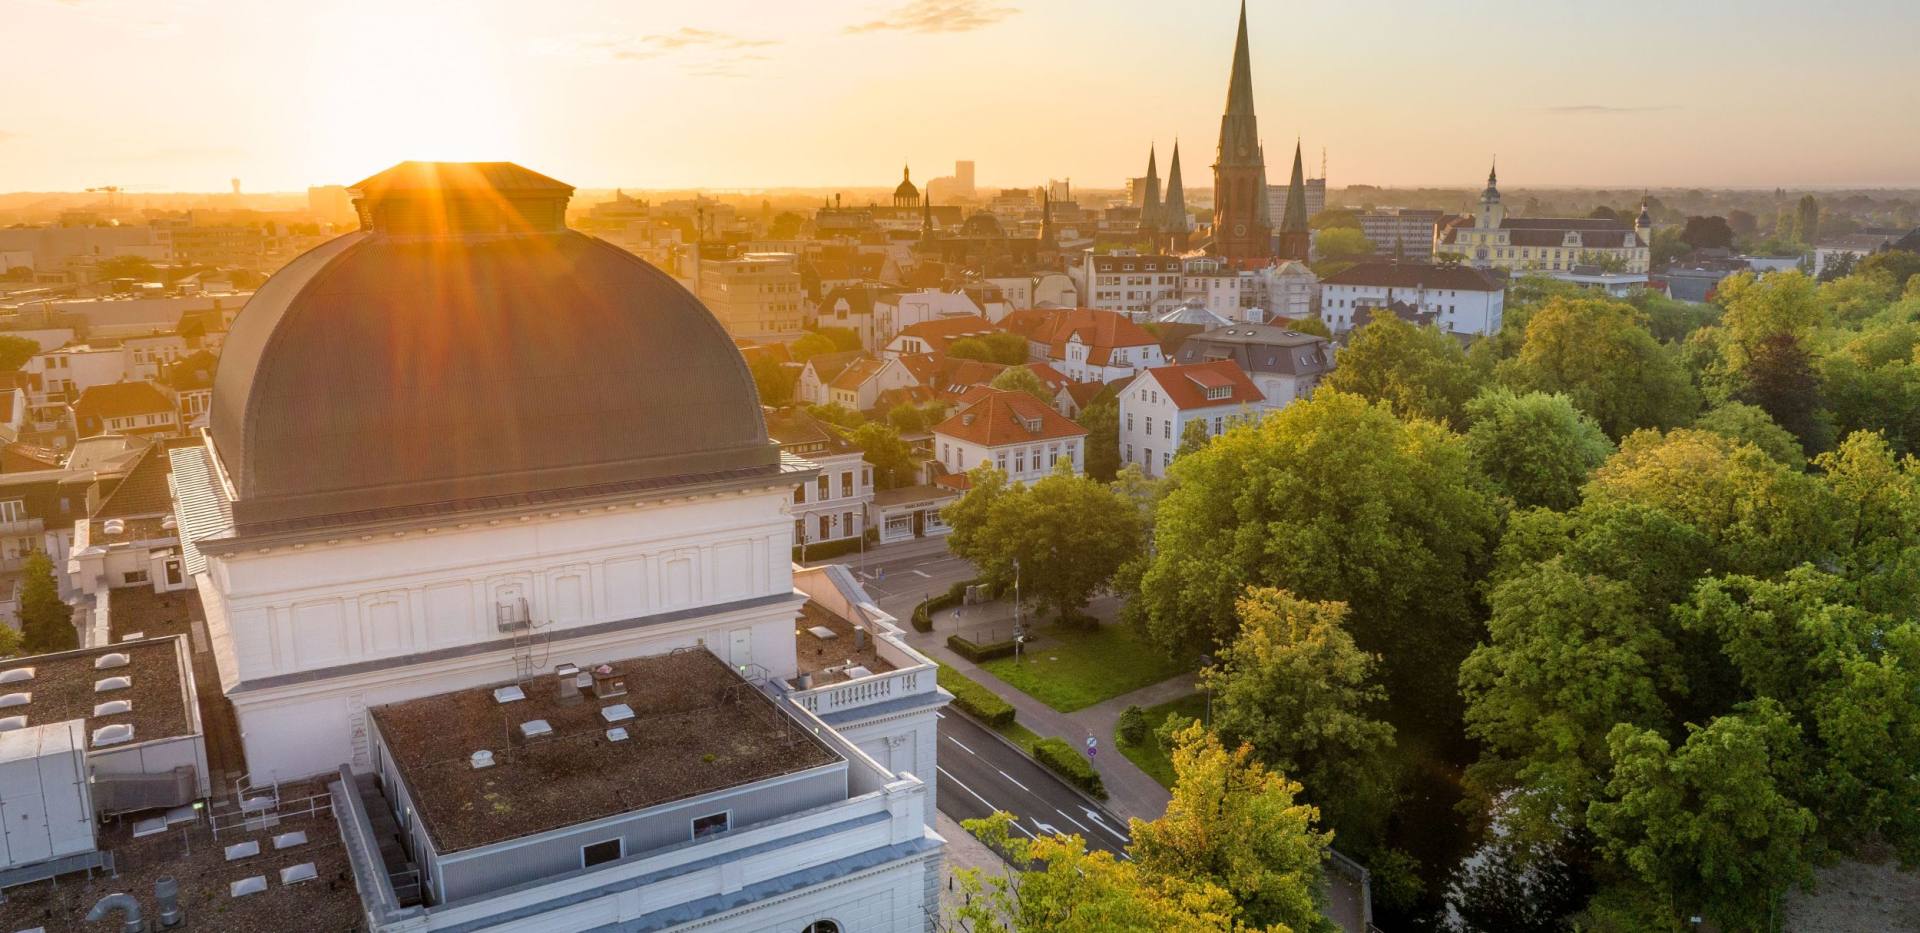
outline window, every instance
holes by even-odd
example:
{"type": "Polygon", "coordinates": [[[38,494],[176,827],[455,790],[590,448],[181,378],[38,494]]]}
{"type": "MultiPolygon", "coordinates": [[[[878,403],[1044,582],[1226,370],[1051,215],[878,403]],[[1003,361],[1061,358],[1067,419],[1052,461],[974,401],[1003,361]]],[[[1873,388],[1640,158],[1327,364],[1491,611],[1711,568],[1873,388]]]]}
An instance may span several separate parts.
{"type": "Polygon", "coordinates": [[[16,499],[0,502],[0,521],[11,523],[25,520],[26,516],[24,505],[24,500],[16,499]]]}
{"type": "Polygon", "coordinates": [[[806,540],[804,519],[795,519],[794,536],[794,540],[796,544],[804,543],[806,540]]]}
{"type": "Polygon", "coordinates": [[[853,473],[850,471],[845,471],[841,473],[841,495],[844,497],[849,497],[853,495],[853,473]]]}
{"type": "Polygon", "coordinates": [[[1128,413],[1126,420],[1126,427],[1127,431],[1132,432],[1134,429],[1134,422],[1133,413],[1128,413]]]}
{"type": "Polygon", "coordinates": [[[801,933],[841,933],[841,927],[833,920],[819,920],[810,924],[801,931],[801,933]]]}
{"type": "Polygon", "coordinates": [[[827,539],[831,537],[831,529],[832,517],[829,515],[822,515],[818,517],[819,535],[820,539],[827,539]]]}
{"type": "Polygon", "coordinates": [[[1150,415],[1145,418],[1145,432],[1150,437],[1153,431],[1154,420],[1150,415]]]}
{"type": "Polygon", "coordinates": [[[145,583],[150,579],[147,570],[134,570],[128,571],[124,574],[123,582],[128,584],[145,583]]]}
{"type": "Polygon", "coordinates": [[[842,526],[849,535],[855,532],[853,513],[851,511],[842,513],[842,526]]]}
{"type": "Polygon", "coordinates": [[[1162,465],[1163,469],[1170,465],[1171,454],[1163,451],[1162,460],[1162,465]]]}
{"type": "Polygon", "coordinates": [[[806,487],[803,485],[799,485],[794,488],[793,501],[796,504],[803,504],[805,501],[805,493],[806,487]]]}
{"type": "Polygon", "coordinates": [[[696,818],[692,822],[692,838],[698,839],[726,832],[730,827],[730,811],[696,818]]]}
{"type": "Polygon", "coordinates": [[[861,475],[861,486],[867,488],[872,486],[872,467],[863,467],[861,475]]]}
{"type": "Polygon", "coordinates": [[[1163,437],[1169,439],[1171,436],[1171,431],[1172,419],[1166,419],[1163,423],[1163,437]]]}
{"type": "Polygon", "coordinates": [[[582,868],[588,868],[605,863],[616,861],[623,857],[623,839],[615,838],[581,847],[582,868]]]}
{"type": "Polygon", "coordinates": [[[1128,444],[1125,448],[1125,463],[1131,463],[1134,461],[1132,444],[1128,444]]]}
{"type": "Polygon", "coordinates": [[[1026,468],[1026,451],[1023,449],[1015,451],[1014,461],[1015,465],[1014,469],[1016,473],[1024,472],[1026,468]]]}
{"type": "Polygon", "coordinates": [[[825,474],[817,478],[817,486],[818,498],[822,500],[826,499],[830,497],[830,490],[829,479],[825,474]]]}

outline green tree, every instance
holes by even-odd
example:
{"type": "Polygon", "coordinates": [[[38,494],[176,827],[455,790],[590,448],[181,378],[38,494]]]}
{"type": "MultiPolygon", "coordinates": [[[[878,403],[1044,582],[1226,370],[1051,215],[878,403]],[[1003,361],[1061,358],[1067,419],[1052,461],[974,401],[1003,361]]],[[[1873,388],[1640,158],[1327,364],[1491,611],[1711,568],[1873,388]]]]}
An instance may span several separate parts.
{"type": "Polygon", "coordinates": [[[1920,254],[1897,250],[1888,250],[1860,259],[1855,270],[1855,274],[1868,274],[1882,272],[1890,276],[1902,292],[1912,291],[1911,280],[1920,274],[1920,254]]]}
{"type": "Polygon", "coordinates": [[[1799,242],[1810,246],[1818,241],[1821,223],[1821,212],[1819,204],[1812,194],[1807,194],[1800,199],[1796,206],[1795,225],[1795,235],[1799,242]]]}
{"type": "Polygon", "coordinates": [[[1681,237],[1693,249],[1719,248],[1726,249],[1733,247],[1734,234],[1725,217],[1717,216],[1689,216],[1686,221],[1681,237]]]}
{"type": "Polygon", "coordinates": [[[1322,318],[1316,315],[1304,318],[1287,320],[1284,326],[1298,333],[1313,335],[1328,339],[1332,339],[1332,334],[1322,318]]]}
{"type": "Polygon", "coordinates": [[[1358,228],[1348,227],[1333,227],[1320,230],[1314,241],[1314,252],[1320,259],[1330,261],[1355,261],[1373,256],[1374,246],[1358,228]]]}
{"type": "Polygon", "coordinates": [[[1762,408],[1736,401],[1714,407],[1694,421],[1693,428],[1716,433],[1754,445],[1777,461],[1795,470],[1803,469],[1807,462],[1798,439],[1781,427],[1762,408]]]}
{"type": "Polygon", "coordinates": [[[1084,469],[1089,476],[1099,481],[1111,482],[1119,471],[1119,453],[1118,404],[1115,398],[1098,398],[1081,411],[1077,423],[1089,432],[1084,442],[1084,469]]]}
{"type": "Polygon", "coordinates": [[[1308,221],[1310,230],[1320,231],[1342,228],[1360,230],[1359,215],[1357,211],[1345,208],[1328,208],[1312,216],[1308,221]]]}
{"type": "Polygon", "coordinates": [[[838,347],[830,337],[819,333],[810,332],[802,335],[788,346],[790,355],[796,362],[804,362],[816,356],[838,352],[838,347]]]}
{"type": "Polygon", "coordinates": [[[1382,315],[1358,330],[1340,353],[1335,370],[1325,378],[1325,387],[1386,403],[1402,418],[1421,418],[1456,427],[1464,424],[1464,406],[1478,389],[1478,378],[1457,339],[1437,328],[1416,326],[1393,316],[1382,315]]]}
{"type": "Polygon", "coordinates": [[[1668,226],[1659,228],[1654,231],[1650,245],[1650,262],[1653,269],[1661,269],[1679,257],[1689,252],[1691,248],[1683,237],[1683,232],[1680,228],[1668,226]]]}
{"type": "Polygon", "coordinates": [[[43,653],[68,650],[78,647],[78,634],[72,622],[72,609],[60,598],[51,560],[45,553],[36,550],[24,561],[22,573],[20,614],[23,646],[30,653],[43,653]]]}
{"type": "Polygon", "coordinates": [[[1733,715],[1717,718],[1705,727],[1690,726],[1685,743],[1676,750],[1658,731],[1621,724],[1609,734],[1608,745],[1615,764],[1606,799],[1591,806],[1588,821],[1608,857],[1665,899],[1676,918],[1699,912],[1724,929],[1766,929],[1778,895],[1792,884],[1810,884],[1812,867],[1806,842],[1815,830],[1816,818],[1783,791],[1801,734],[1778,704],[1762,700],[1733,715]]]}
{"type": "Polygon", "coordinates": [[[1011,366],[1020,366],[1028,362],[1028,344],[1026,338],[1018,334],[1001,332],[976,336],[962,337],[949,345],[946,352],[949,357],[996,363],[1011,366]]]}
{"type": "Polygon", "coordinates": [[[1337,929],[1324,913],[1319,893],[1330,833],[1317,832],[1315,808],[1296,800],[1301,786],[1255,760],[1248,745],[1232,751],[1196,723],[1174,737],[1173,763],[1176,779],[1165,814],[1154,821],[1131,820],[1131,855],[1142,872],[1157,878],[1178,879],[1227,890],[1238,908],[1238,919],[1252,929],[1332,932],[1337,929]]]}
{"type": "Polygon", "coordinates": [[[19,653],[22,648],[22,637],[20,633],[10,626],[0,624],[0,658],[10,657],[19,653]]]}
{"type": "Polygon", "coordinates": [[[1032,485],[1005,486],[1003,480],[975,471],[973,488],[943,512],[943,519],[954,528],[948,542],[950,551],[975,563],[983,580],[1004,589],[1015,583],[1016,565],[1023,594],[1066,622],[1140,550],[1143,528],[1137,504],[1106,484],[1073,472],[1071,463],[1063,459],[1053,472],[1032,485]]]}
{"type": "Polygon", "coordinates": [[[859,351],[863,349],[863,344],[858,331],[853,328],[821,326],[813,329],[812,333],[828,338],[833,343],[835,352],[859,351]]]}
{"type": "Polygon", "coordinates": [[[1189,422],[1182,428],[1180,442],[1175,454],[1176,459],[1203,448],[1211,441],[1211,435],[1207,423],[1202,419],[1196,419],[1189,422]]]}
{"type": "Polygon", "coordinates": [[[1542,506],[1559,510],[1570,509],[1579,503],[1580,489],[1590,475],[1613,451],[1612,443],[1593,420],[1578,410],[1566,396],[1535,392],[1519,395],[1499,386],[1484,390],[1465,407],[1470,426],[1465,439],[1474,464],[1521,507],[1542,506]]]}
{"type": "Polygon", "coordinates": [[[1375,838],[1390,808],[1392,776],[1384,757],[1393,742],[1394,728],[1368,714],[1384,702],[1385,692],[1374,679],[1378,659],[1358,649],[1347,629],[1347,606],[1337,602],[1310,602],[1270,587],[1251,588],[1237,605],[1241,626],[1235,640],[1221,651],[1216,664],[1201,671],[1201,685],[1213,695],[1213,726],[1227,743],[1250,745],[1262,764],[1299,781],[1343,837],[1375,838]]]}
{"type": "Polygon", "coordinates": [[[1483,758],[1469,773],[1475,787],[1488,799],[1513,786],[1526,787],[1527,793],[1513,796],[1504,824],[1530,843],[1551,844],[1583,823],[1587,803],[1599,796],[1609,765],[1606,735],[1618,722],[1653,726],[1667,721],[1663,692],[1678,686],[1670,639],[1650,621],[1637,594],[1627,584],[1572,570],[1556,557],[1494,587],[1487,638],[1459,668],[1469,734],[1486,746],[1483,758]]]}
{"type": "MultiPolygon", "coordinates": [[[[1724,279],[1716,288],[1716,300],[1724,310],[1721,321],[1734,337],[1736,351],[1748,351],[1769,339],[1784,334],[1803,339],[1826,322],[1826,309],[1820,301],[1817,281],[1802,273],[1792,271],[1771,273],[1757,277],[1750,273],[1741,273],[1724,279]]],[[[1737,357],[1731,361],[1737,366],[1745,362],[1737,357]]]]}
{"type": "Polygon", "coordinates": [[[1155,640],[1169,648],[1214,648],[1231,642],[1239,626],[1235,603],[1248,586],[1276,586],[1306,599],[1342,601],[1352,608],[1353,637],[1363,650],[1383,657],[1384,678],[1397,704],[1443,716],[1455,703],[1450,667],[1472,646],[1477,624],[1476,582],[1484,570],[1497,521],[1496,503],[1473,473],[1463,441],[1431,421],[1402,422],[1386,405],[1326,388],[1255,423],[1237,426],[1173,465],[1154,522],[1155,545],[1131,605],[1155,640]]]}
{"type": "Polygon", "coordinates": [[[1631,305],[1606,300],[1554,298],[1531,315],[1519,353],[1498,365],[1498,379],[1515,390],[1565,394],[1582,410],[1591,415],[1610,436],[1619,437],[1641,427],[1667,428],[1690,422],[1699,406],[1699,397],[1680,363],[1641,326],[1631,305]]]}
{"type": "Polygon", "coordinates": [[[0,372],[13,372],[19,370],[27,361],[40,352],[39,344],[33,340],[9,334],[0,334],[0,372]]]}
{"type": "Polygon", "coordinates": [[[837,403],[831,403],[824,405],[808,405],[805,410],[807,414],[815,419],[850,431],[865,423],[866,419],[862,413],[837,403]]]}
{"type": "Polygon", "coordinates": [[[963,827],[993,850],[1004,854],[1012,868],[992,876],[975,867],[955,870],[962,901],[950,914],[958,929],[978,933],[1154,933],[1176,929],[1193,933],[1242,933],[1233,918],[1237,911],[1232,895],[1218,886],[1148,872],[1135,861],[1123,861],[1106,852],[1089,853],[1081,836],[1014,835],[1015,817],[1000,811],[985,819],[964,821],[963,827]]]}
{"type": "Polygon", "coordinates": [[[990,384],[992,388],[1008,391],[1022,392],[1051,407],[1053,403],[1054,393],[1034,371],[1024,366],[1011,366],[995,376],[990,384]]]}
{"type": "Polygon", "coordinates": [[[776,407],[788,404],[793,399],[795,375],[777,360],[765,355],[755,359],[749,367],[756,386],[761,404],[776,407]]]}
{"type": "Polygon", "coordinates": [[[1899,612],[1920,603],[1920,458],[1897,456],[1885,438],[1877,433],[1855,432],[1832,451],[1819,455],[1815,462],[1835,500],[1835,536],[1839,544],[1837,571],[1857,588],[1850,602],[1877,612],[1899,612]]]}
{"type": "Polygon", "coordinates": [[[1801,339],[1789,333],[1779,333],[1765,339],[1748,351],[1742,372],[1744,384],[1736,396],[1761,408],[1777,423],[1792,434],[1805,451],[1820,451],[1831,445],[1830,420],[1821,407],[1820,387],[1811,356],[1805,349],[1801,339]]]}
{"type": "Polygon", "coordinates": [[[881,489],[892,489],[910,485],[915,481],[916,468],[911,447],[902,440],[899,431],[890,424],[881,422],[866,422],[854,429],[850,436],[850,441],[862,450],[864,460],[874,468],[876,485],[881,489]]]}

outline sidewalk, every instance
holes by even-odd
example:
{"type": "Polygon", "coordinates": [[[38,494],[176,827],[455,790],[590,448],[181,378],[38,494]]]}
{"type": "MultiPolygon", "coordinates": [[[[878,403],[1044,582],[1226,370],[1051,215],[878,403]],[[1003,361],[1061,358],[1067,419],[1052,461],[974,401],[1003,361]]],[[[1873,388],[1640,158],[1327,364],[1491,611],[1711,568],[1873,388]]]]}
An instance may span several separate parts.
{"type": "MultiPolygon", "coordinates": [[[[945,641],[955,631],[946,612],[941,614],[932,633],[907,632],[909,643],[923,654],[951,667],[1007,700],[1017,710],[1016,720],[1042,736],[1057,736],[1080,748],[1090,733],[1098,739],[1100,749],[1092,761],[1108,792],[1108,805],[1122,818],[1155,819],[1164,813],[1171,794],[1150,776],[1131,763],[1113,747],[1113,731],[1119,715],[1128,705],[1152,706],[1195,692],[1194,675],[1188,673],[1071,713],[1062,713],[1004,682],[947,648],[945,641]]],[[[1092,609],[1105,620],[1113,613],[1097,599],[1092,609]]],[[[986,624],[987,617],[967,619],[967,625],[986,624]]]]}

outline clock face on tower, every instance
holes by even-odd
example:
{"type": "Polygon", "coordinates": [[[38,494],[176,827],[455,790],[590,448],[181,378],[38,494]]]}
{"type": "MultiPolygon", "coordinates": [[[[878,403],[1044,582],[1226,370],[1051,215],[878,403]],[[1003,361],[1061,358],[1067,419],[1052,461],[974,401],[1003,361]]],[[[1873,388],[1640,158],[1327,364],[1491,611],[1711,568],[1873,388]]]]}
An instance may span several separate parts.
{"type": "Polygon", "coordinates": [[[1237,236],[1244,236],[1246,232],[1246,226],[1243,224],[1236,224],[1233,229],[1234,235],[1237,236]]]}

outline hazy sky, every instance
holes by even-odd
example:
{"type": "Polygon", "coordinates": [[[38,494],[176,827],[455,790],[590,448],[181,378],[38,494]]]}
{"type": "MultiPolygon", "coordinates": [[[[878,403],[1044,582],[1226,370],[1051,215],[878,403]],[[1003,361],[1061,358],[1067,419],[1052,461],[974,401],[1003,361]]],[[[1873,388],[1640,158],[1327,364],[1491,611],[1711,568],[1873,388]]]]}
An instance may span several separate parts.
{"type": "MultiPolygon", "coordinates": [[[[350,182],[404,158],[512,159],[582,187],[881,185],[908,159],[918,179],[949,172],[955,158],[974,158],[983,184],[1032,185],[1051,177],[1110,187],[1142,169],[1148,143],[1181,140],[1189,185],[1204,185],[1227,83],[1235,0],[584,0],[427,2],[418,0],[0,0],[7,80],[0,87],[0,190],[67,190],[114,183],[144,190],[223,190],[236,175],[251,192],[350,182]]],[[[1497,152],[1505,185],[1920,185],[1920,3],[1913,0],[1677,0],[1459,0],[1254,0],[1249,12],[1257,103],[1274,175],[1283,179],[1294,136],[1329,152],[1332,183],[1473,185],[1497,152]]]]}

